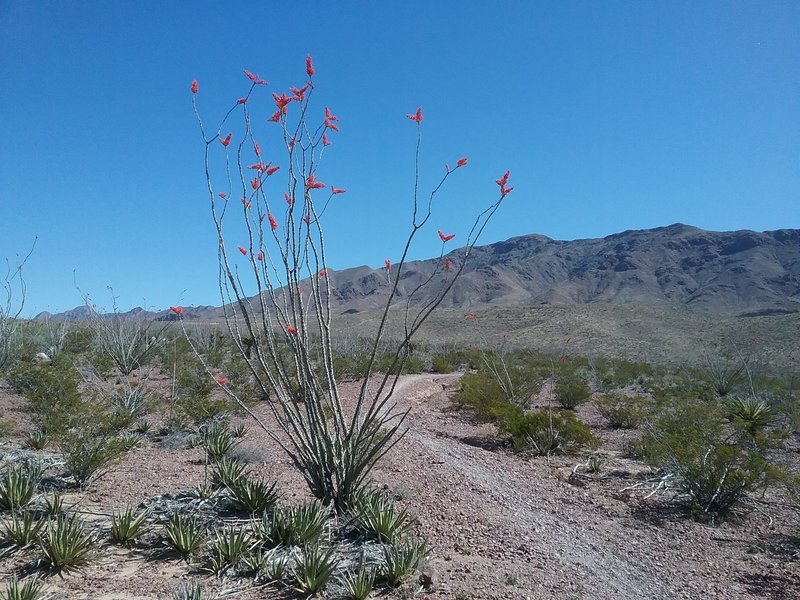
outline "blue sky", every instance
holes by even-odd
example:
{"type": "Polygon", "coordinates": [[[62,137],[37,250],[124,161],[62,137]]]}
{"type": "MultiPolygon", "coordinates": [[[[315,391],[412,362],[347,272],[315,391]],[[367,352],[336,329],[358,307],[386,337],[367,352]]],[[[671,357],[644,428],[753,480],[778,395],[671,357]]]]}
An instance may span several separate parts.
{"type": "Polygon", "coordinates": [[[494,180],[509,168],[515,190],[481,238],[485,244],[535,232],[559,239],[585,238],[682,222],[713,230],[800,228],[800,4],[793,2],[246,2],[31,2],[0,0],[0,120],[0,256],[12,259],[39,239],[25,271],[28,288],[26,314],[69,309],[82,302],[74,282],[100,305],[111,306],[107,286],[112,286],[122,308],[218,303],[215,238],[202,166],[203,146],[191,108],[190,82],[200,81],[199,107],[210,124],[249,88],[242,68],[258,73],[271,83],[249,104],[260,129],[274,108],[269,93],[303,83],[305,54],[315,57],[315,110],[330,106],[342,120],[319,179],[346,188],[325,221],[331,267],[381,266],[385,257],[397,259],[408,223],[414,164],[415,126],[403,116],[423,106],[422,186],[424,191],[442,174],[443,164],[467,155],[470,164],[451,180],[437,202],[434,218],[414,249],[414,259],[438,254],[437,227],[464,236],[473,215],[497,195],[494,180]]]}

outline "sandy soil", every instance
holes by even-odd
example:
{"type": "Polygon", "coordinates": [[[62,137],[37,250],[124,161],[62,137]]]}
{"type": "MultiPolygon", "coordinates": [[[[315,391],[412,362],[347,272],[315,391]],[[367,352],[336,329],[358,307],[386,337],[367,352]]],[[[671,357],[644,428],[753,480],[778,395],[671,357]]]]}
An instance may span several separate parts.
{"type": "MultiPolygon", "coordinates": [[[[426,588],[417,583],[391,593],[388,598],[413,597],[435,599],[666,598],[800,598],[800,560],[784,542],[796,543],[800,530],[800,515],[778,497],[766,496],[756,509],[736,521],[714,526],[694,522],[659,495],[644,500],[646,490],[624,490],[647,476],[643,465],[619,457],[624,440],[634,434],[606,429],[592,405],[580,406],[579,414],[604,441],[605,466],[601,474],[572,476],[573,467],[587,457],[526,458],[497,445],[491,426],[475,423],[449,401],[459,375],[404,375],[395,394],[401,408],[409,408],[408,432],[373,473],[375,482],[386,487],[418,520],[417,533],[426,539],[433,552],[424,570],[434,583],[426,588]]],[[[53,598],[108,600],[166,598],[179,583],[196,577],[221,597],[248,599],[281,597],[275,589],[254,586],[250,580],[219,580],[173,560],[156,560],[144,548],[122,549],[105,544],[94,563],[83,572],[48,578],[47,587],[53,598]]],[[[169,449],[150,441],[132,452],[83,493],[68,493],[66,505],[108,531],[111,510],[195,487],[204,480],[204,466],[200,449],[169,449]]],[[[250,432],[236,452],[248,458],[256,475],[278,480],[283,500],[290,503],[307,497],[303,483],[272,440],[246,419],[250,432]]],[[[24,412],[18,412],[24,400],[8,387],[0,387],[0,416],[16,423],[11,439],[0,440],[0,458],[19,449],[24,433],[32,427],[24,412]]],[[[31,563],[31,558],[0,558],[0,579],[31,563]]],[[[255,410],[268,423],[268,408],[261,403],[255,410]]]]}

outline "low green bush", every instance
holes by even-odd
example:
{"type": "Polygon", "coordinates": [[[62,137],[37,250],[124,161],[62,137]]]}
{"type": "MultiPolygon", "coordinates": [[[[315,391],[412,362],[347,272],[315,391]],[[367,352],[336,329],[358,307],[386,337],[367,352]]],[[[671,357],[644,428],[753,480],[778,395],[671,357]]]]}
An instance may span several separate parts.
{"type": "Polygon", "coordinates": [[[554,393],[557,400],[562,407],[566,409],[573,409],[585,402],[591,397],[591,391],[586,381],[578,377],[572,376],[559,378],[554,387],[554,393]]]}
{"type": "Polygon", "coordinates": [[[629,396],[618,393],[606,393],[597,398],[594,403],[611,428],[634,428],[640,425],[651,410],[650,402],[645,398],[637,395],[629,396]]]}
{"type": "Polygon", "coordinates": [[[575,453],[585,448],[594,448],[599,445],[599,441],[592,433],[590,428],[576,417],[571,411],[561,410],[538,409],[530,412],[519,411],[514,413],[499,425],[511,435],[514,446],[519,449],[531,449],[535,455],[545,456],[555,453],[575,453]]]}

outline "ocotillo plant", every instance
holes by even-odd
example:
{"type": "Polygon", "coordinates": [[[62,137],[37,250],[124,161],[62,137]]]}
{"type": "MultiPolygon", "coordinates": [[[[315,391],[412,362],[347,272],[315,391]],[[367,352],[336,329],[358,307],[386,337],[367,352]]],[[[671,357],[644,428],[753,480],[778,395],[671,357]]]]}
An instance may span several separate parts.
{"type": "Polygon", "coordinates": [[[36,241],[35,239],[29,252],[14,266],[7,260],[5,273],[0,280],[0,294],[5,296],[0,302],[0,370],[4,367],[8,361],[11,354],[11,344],[18,327],[19,319],[24,307],[26,296],[26,285],[23,276],[23,267],[33,252],[36,241]]]}
{"type": "MultiPolygon", "coordinates": [[[[218,236],[219,282],[228,332],[269,402],[282,436],[261,424],[288,454],[317,498],[341,511],[346,510],[375,463],[402,437],[406,412],[399,411],[392,398],[402,365],[410,352],[412,338],[456,282],[480,233],[511,190],[508,171],[498,180],[499,194],[474,220],[458,262],[443,256],[445,244],[455,236],[439,231],[443,251],[435,271],[402,301],[403,334],[393,351],[393,362],[385,374],[373,372],[392,308],[399,302],[396,292],[413,240],[432,217],[435,197],[449,177],[467,165],[467,158],[458,159],[424,200],[419,194],[421,108],[406,116],[417,126],[414,191],[411,204],[412,222],[399,263],[385,262],[389,292],[371,349],[367,372],[353,406],[344,407],[334,374],[331,305],[332,286],[328,272],[322,220],[333,198],[346,190],[321,182],[322,160],[339,128],[339,118],[326,106],[319,123],[312,119],[315,69],[310,56],[306,60],[307,82],[284,93],[272,92],[276,108],[266,124],[279,139],[283,163],[265,156],[256,138],[271,132],[253,124],[249,100],[267,81],[244,69],[251,86],[245,95],[234,102],[215,131],[207,130],[198,110],[199,85],[195,79],[191,86],[193,106],[204,142],[204,163],[211,214],[218,236]],[[234,134],[232,122],[238,118],[242,124],[234,134]],[[241,236],[229,241],[228,232],[241,236]]],[[[218,384],[235,397],[225,378],[217,378],[218,384]]],[[[172,308],[180,316],[182,308],[172,308]]]]}

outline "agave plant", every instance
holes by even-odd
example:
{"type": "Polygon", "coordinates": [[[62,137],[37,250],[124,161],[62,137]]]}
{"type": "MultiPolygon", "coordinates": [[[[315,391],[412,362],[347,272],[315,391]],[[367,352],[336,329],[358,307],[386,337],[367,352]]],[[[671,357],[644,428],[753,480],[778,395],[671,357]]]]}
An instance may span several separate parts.
{"type": "Polygon", "coordinates": [[[263,481],[255,481],[246,476],[242,476],[229,487],[229,492],[234,503],[237,509],[251,514],[256,513],[263,513],[272,509],[278,500],[278,495],[276,491],[276,483],[274,482],[270,485],[263,481]]]}
{"type": "Polygon", "coordinates": [[[149,513],[146,509],[136,514],[132,508],[128,508],[122,512],[113,512],[112,518],[111,536],[112,540],[119,543],[126,544],[133,542],[139,536],[146,532],[147,526],[145,521],[149,513]]]}
{"type": "Polygon", "coordinates": [[[427,556],[427,549],[425,543],[421,541],[412,540],[401,543],[384,546],[383,553],[383,565],[382,574],[389,584],[393,586],[397,586],[401,584],[416,570],[420,563],[427,556]]]}
{"type": "Polygon", "coordinates": [[[346,597],[350,600],[366,600],[370,595],[374,587],[376,573],[374,569],[363,569],[357,572],[350,571],[339,578],[338,583],[343,589],[346,597]]]}
{"type": "Polygon", "coordinates": [[[220,532],[218,531],[212,543],[210,562],[210,568],[215,573],[220,574],[228,568],[234,568],[247,556],[250,543],[250,538],[246,530],[231,527],[220,532]]]}
{"type": "Polygon", "coordinates": [[[166,526],[167,541],[170,545],[176,551],[185,559],[196,553],[201,549],[205,542],[205,531],[203,527],[195,516],[175,511],[171,516],[166,526]]]}
{"type": "Polygon", "coordinates": [[[36,489],[36,476],[30,470],[23,468],[15,468],[4,474],[0,480],[0,510],[12,510],[22,508],[28,505],[32,499],[36,489]]]}
{"type": "Polygon", "coordinates": [[[316,544],[305,546],[296,559],[293,573],[298,591],[305,594],[317,594],[325,588],[338,564],[333,548],[322,549],[316,544]]]}
{"type": "Polygon", "coordinates": [[[19,514],[13,511],[10,517],[5,519],[0,526],[0,540],[3,544],[20,548],[25,548],[36,540],[46,521],[39,519],[34,511],[27,510],[19,514]]]}
{"type": "Polygon", "coordinates": [[[257,539],[265,546],[269,548],[297,546],[316,542],[319,538],[328,515],[328,509],[319,502],[315,501],[298,507],[283,507],[276,510],[270,515],[264,514],[260,522],[255,525],[254,532],[257,539]]]}
{"type": "Polygon", "coordinates": [[[210,478],[211,484],[216,488],[232,488],[244,478],[247,477],[247,466],[245,462],[240,459],[235,458],[223,457],[215,465],[210,478]]]}
{"type": "Polygon", "coordinates": [[[727,400],[725,404],[730,420],[740,425],[751,437],[755,437],[757,433],[775,423],[776,417],[770,406],[764,401],[753,396],[736,396],[727,400]]]}
{"type": "Polygon", "coordinates": [[[41,593],[43,582],[36,578],[28,580],[21,584],[15,575],[8,584],[5,594],[0,594],[0,600],[41,600],[43,597],[41,593]]]}
{"type": "Polygon", "coordinates": [[[412,526],[412,522],[405,509],[397,511],[392,501],[377,490],[369,490],[363,489],[356,496],[353,509],[355,522],[358,528],[365,533],[384,543],[390,543],[408,532],[412,526]]]}
{"type": "Polygon", "coordinates": [[[196,581],[182,584],[171,593],[172,600],[204,600],[202,585],[196,581]]]}
{"type": "Polygon", "coordinates": [[[48,523],[46,535],[40,541],[40,547],[45,561],[49,566],[57,571],[77,569],[85,565],[90,561],[95,548],[95,539],[87,532],[83,523],[76,517],[68,518],[64,516],[60,516],[48,523]]]}

